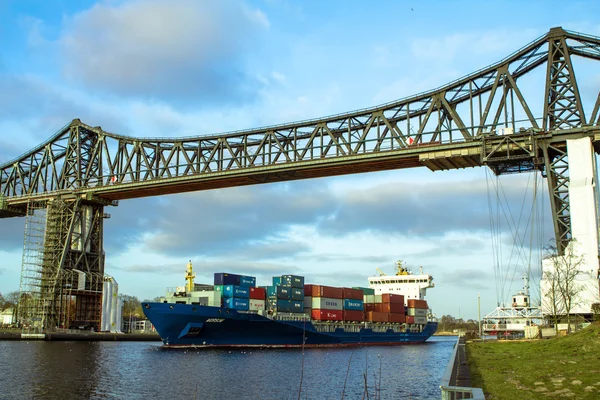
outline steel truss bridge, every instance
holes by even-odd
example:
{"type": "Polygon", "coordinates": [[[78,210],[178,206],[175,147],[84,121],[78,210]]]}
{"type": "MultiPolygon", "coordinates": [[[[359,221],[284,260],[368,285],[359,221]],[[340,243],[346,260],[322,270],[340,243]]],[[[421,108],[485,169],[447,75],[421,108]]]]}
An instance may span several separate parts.
{"type": "Polygon", "coordinates": [[[538,170],[547,178],[558,251],[562,252],[571,239],[569,200],[569,166],[566,139],[588,137],[600,153],[600,92],[585,105],[579,88],[592,87],[593,82],[577,82],[573,58],[600,61],[600,38],[553,27],[549,32],[501,61],[434,90],[375,107],[317,119],[215,135],[181,138],[134,138],[111,133],[75,119],[44,143],[16,159],[0,166],[0,218],[26,216],[25,241],[21,282],[22,318],[43,329],[66,327],[75,321],[98,327],[104,269],[103,230],[104,208],[124,199],[318,177],[424,166],[434,171],[486,166],[497,175],[538,170]],[[522,83],[529,76],[540,76],[539,83],[525,90],[522,83]]]}

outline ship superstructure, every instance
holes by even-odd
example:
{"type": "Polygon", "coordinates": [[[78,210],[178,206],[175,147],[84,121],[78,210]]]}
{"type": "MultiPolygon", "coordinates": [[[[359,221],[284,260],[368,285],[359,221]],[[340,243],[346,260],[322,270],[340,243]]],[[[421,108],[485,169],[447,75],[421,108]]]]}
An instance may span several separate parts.
{"type": "Polygon", "coordinates": [[[369,283],[369,287],[374,289],[376,294],[390,293],[403,295],[406,300],[412,299],[421,300],[425,299],[427,289],[435,287],[432,276],[428,274],[424,274],[421,266],[419,275],[413,275],[404,265],[403,261],[400,260],[396,262],[396,274],[389,276],[379,270],[380,276],[373,276],[368,278],[369,283]]]}

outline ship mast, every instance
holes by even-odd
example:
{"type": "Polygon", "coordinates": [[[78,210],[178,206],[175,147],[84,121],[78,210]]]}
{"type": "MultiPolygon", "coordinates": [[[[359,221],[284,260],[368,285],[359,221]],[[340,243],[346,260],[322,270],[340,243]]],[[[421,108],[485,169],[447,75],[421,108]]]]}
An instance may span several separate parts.
{"type": "Polygon", "coordinates": [[[195,276],[193,273],[193,269],[191,260],[190,260],[187,265],[185,278],[187,282],[187,286],[186,291],[189,293],[194,291],[194,280],[195,276]]]}

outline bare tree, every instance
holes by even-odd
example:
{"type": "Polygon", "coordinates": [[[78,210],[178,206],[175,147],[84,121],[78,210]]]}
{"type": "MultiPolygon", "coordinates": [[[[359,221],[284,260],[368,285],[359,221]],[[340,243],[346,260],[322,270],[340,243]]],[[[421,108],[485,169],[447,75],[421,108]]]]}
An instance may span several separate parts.
{"type": "Polygon", "coordinates": [[[545,288],[542,293],[544,298],[546,299],[545,304],[547,310],[543,310],[548,313],[558,335],[558,325],[560,317],[565,311],[559,288],[559,277],[555,270],[547,270],[543,272],[543,278],[546,283],[545,288]]]}
{"type": "Polygon", "coordinates": [[[546,280],[546,295],[550,305],[551,311],[555,319],[555,325],[558,321],[558,315],[565,315],[567,322],[567,331],[570,332],[571,312],[578,304],[579,294],[585,289],[576,279],[583,273],[581,268],[584,261],[583,256],[574,252],[574,240],[572,240],[568,247],[564,250],[562,254],[559,254],[556,247],[552,245],[546,247],[546,255],[545,259],[551,260],[551,269],[544,271],[544,277],[546,280]]]}

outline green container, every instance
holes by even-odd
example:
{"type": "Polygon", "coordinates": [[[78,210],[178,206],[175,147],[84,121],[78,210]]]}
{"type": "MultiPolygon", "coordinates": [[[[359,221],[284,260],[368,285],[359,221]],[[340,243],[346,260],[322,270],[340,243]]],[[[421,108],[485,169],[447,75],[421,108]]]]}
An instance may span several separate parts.
{"type": "Polygon", "coordinates": [[[219,294],[218,295],[222,297],[224,288],[224,285],[215,285],[214,287],[214,291],[219,294]]]}

